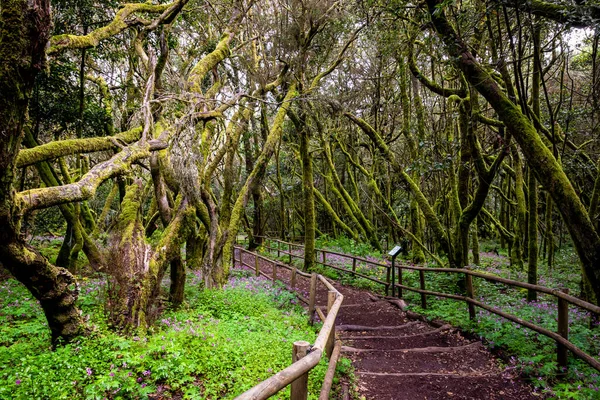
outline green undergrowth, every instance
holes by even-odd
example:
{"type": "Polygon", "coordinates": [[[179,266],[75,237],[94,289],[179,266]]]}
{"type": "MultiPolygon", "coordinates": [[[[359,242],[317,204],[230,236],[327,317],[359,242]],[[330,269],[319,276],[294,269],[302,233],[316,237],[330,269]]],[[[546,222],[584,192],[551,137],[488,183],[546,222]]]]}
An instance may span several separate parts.
{"type": "MultiPolygon", "coordinates": [[[[0,282],[0,399],[133,399],[182,397],[188,399],[232,398],[289,365],[292,343],[297,340],[315,341],[315,329],[307,324],[306,312],[294,303],[292,294],[266,280],[249,276],[245,271],[235,271],[225,290],[201,290],[201,279],[192,273],[188,282],[185,306],[176,311],[166,311],[145,337],[125,337],[109,329],[103,312],[105,285],[101,279],[85,279],[81,281],[80,306],[92,334],[73,343],[51,351],[48,328],[40,307],[23,287],[13,280],[0,282]]],[[[326,369],[326,359],[311,371],[309,382],[310,398],[317,398],[326,369]]],[[[289,398],[289,390],[285,389],[274,398],[289,398]]]]}

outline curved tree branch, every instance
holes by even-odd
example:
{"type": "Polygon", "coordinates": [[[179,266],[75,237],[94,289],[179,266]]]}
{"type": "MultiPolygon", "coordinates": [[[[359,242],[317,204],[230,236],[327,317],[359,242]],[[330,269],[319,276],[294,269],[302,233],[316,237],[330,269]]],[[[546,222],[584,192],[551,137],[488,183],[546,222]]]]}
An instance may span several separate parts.
{"type": "Polygon", "coordinates": [[[15,198],[16,203],[18,204],[22,213],[26,213],[35,209],[47,208],[56,205],[90,199],[95,195],[95,191],[99,187],[101,183],[108,179],[128,171],[133,163],[150,156],[152,151],[164,149],[167,147],[167,143],[157,140],[150,140],[144,145],[137,143],[127,147],[107,161],[98,164],[87,173],[77,182],[60,186],[33,189],[18,193],[15,198]]]}
{"type": "Polygon", "coordinates": [[[188,1],[189,0],[178,0],[172,3],[167,4],[131,3],[123,5],[116,15],[112,22],[85,35],[81,36],[69,34],[64,34],[53,36],[50,40],[50,47],[47,54],[53,54],[66,49],[78,49],[96,47],[101,41],[116,35],[131,27],[145,24],[135,15],[139,13],[145,13],[160,14],[160,16],[146,25],[146,29],[151,30],[164,23],[170,23],[188,1]]]}

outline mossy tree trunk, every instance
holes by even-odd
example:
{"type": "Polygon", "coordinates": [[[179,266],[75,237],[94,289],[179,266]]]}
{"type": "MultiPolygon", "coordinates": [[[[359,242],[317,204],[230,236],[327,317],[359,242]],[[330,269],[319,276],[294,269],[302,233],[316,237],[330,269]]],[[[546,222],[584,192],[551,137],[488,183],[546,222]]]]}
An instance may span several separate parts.
{"type": "Polygon", "coordinates": [[[519,270],[523,269],[523,242],[525,237],[526,223],[526,204],[524,191],[523,187],[524,183],[523,164],[517,150],[513,154],[513,165],[515,172],[515,196],[517,204],[514,230],[515,234],[515,239],[513,243],[511,255],[511,265],[519,269],[519,270]]]}
{"type": "Polygon", "coordinates": [[[53,266],[40,253],[24,242],[20,235],[20,227],[22,215],[15,202],[16,168],[16,161],[20,147],[27,118],[28,106],[36,75],[44,67],[46,46],[51,28],[50,6],[47,0],[15,0],[3,3],[0,12],[0,57],[2,64],[0,71],[0,160],[0,251],[0,259],[4,267],[12,273],[15,278],[25,285],[32,294],[40,303],[49,325],[52,341],[55,344],[62,340],[70,341],[83,332],[83,324],[76,305],[77,293],[74,277],[65,269],[53,266]]]}
{"type": "MultiPolygon", "coordinates": [[[[537,285],[538,277],[538,192],[537,182],[533,172],[530,168],[529,170],[528,177],[528,269],[528,283],[537,285]]],[[[532,96],[532,112],[539,120],[540,116],[540,93],[542,65],[541,62],[541,27],[539,19],[536,18],[536,24],[533,28],[533,38],[534,50],[533,68],[531,98],[532,96]]],[[[532,290],[528,290],[527,301],[533,301],[537,300],[537,291],[532,290]]]]}
{"type": "Polygon", "coordinates": [[[315,237],[316,223],[314,199],[313,172],[313,163],[312,156],[310,152],[310,146],[311,132],[306,120],[306,111],[301,108],[298,121],[300,124],[296,127],[300,140],[300,155],[302,166],[302,187],[303,201],[304,223],[304,271],[313,271],[315,264],[315,237]]]}
{"type": "Polygon", "coordinates": [[[446,47],[465,77],[486,99],[498,114],[499,118],[516,140],[536,178],[549,192],[555,202],[561,205],[559,210],[568,229],[581,262],[585,274],[598,299],[600,292],[600,238],[585,208],[559,163],[542,141],[532,122],[522,113],[518,106],[509,99],[496,82],[474,57],[468,47],[447,20],[441,0],[427,0],[430,17],[437,32],[444,42],[446,47]]]}

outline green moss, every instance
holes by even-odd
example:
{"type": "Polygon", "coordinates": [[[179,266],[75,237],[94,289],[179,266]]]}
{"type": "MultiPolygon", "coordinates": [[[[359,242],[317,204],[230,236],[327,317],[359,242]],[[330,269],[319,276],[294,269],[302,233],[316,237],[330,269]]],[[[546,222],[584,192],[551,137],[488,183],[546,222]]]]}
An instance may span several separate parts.
{"type": "Polygon", "coordinates": [[[132,3],[123,5],[114,18],[109,24],[93,31],[86,35],[80,36],[68,34],[57,35],[52,37],[50,41],[50,46],[48,50],[48,54],[52,54],[65,49],[80,49],[84,48],[95,47],[103,40],[113,36],[129,28],[135,21],[130,15],[137,13],[151,13],[155,14],[165,12],[172,4],[155,5],[150,3],[132,3]]]}
{"type": "Polygon", "coordinates": [[[225,33],[219,42],[215,50],[204,57],[196,64],[190,73],[188,80],[189,89],[193,92],[198,93],[202,93],[202,82],[207,73],[219,63],[230,55],[229,44],[231,40],[231,36],[229,33],[225,33]]]}
{"type": "Polygon", "coordinates": [[[113,137],[103,137],[79,139],[70,139],[58,141],[54,141],[28,149],[21,150],[18,155],[16,161],[17,167],[22,167],[35,164],[39,162],[75,154],[89,153],[117,148],[117,142],[127,143],[131,143],[139,139],[143,128],[135,128],[118,134],[113,137]]]}

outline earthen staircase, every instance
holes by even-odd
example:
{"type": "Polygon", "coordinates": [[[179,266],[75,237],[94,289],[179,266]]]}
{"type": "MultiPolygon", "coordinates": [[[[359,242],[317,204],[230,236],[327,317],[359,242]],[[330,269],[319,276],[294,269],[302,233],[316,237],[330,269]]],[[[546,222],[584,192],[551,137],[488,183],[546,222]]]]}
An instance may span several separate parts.
{"type": "MultiPolygon", "coordinates": [[[[513,399],[517,400],[540,399],[540,395],[534,395],[531,388],[500,366],[499,362],[480,341],[465,338],[458,330],[449,325],[437,323],[431,323],[402,311],[397,302],[362,290],[333,283],[344,296],[344,302],[336,320],[336,328],[343,345],[342,354],[352,360],[355,372],[358,395],[368,399],[385,400],[482,399],[513,399]]],[[[305,297],[309,288],[309,279],[298,278],[296,290],[305,297]]],[[[324,311],[327,300],[327,292],[322,288],[317,291],[316,302],[324,311]]],[[[279,268],[278,278],[288,285],[291,281],[291,272],[279,268]]],[[[260,267],[265,275],[271,275],[272,267],[265,264],[260,267]]]]}

